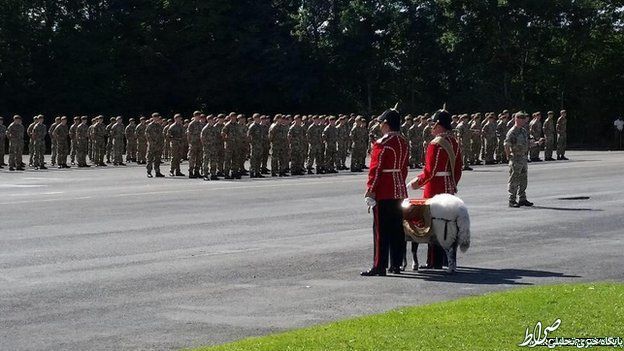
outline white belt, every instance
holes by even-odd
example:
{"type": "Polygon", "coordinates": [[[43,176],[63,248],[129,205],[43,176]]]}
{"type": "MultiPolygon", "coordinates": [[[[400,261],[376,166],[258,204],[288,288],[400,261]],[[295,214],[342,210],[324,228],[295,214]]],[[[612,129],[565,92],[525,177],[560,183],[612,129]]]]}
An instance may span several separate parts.
{"type": "Polygon", "coordinates": [[[451,175],[450,172],[438,172],[434,175],[437,177],[449,176],[451,175]]]}
{"type": "Polygon", "coordinates": [[[402,171],[399,169],[384,169],[380,172],[385,173],[397,173],[402,171]]]}

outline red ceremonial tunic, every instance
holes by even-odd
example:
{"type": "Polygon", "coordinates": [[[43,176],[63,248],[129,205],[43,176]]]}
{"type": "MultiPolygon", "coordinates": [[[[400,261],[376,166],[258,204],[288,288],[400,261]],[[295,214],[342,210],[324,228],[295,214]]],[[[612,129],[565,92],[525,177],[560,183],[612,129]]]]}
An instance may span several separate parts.
{"type": "Polygon", "coordinates": [[[406,180],[408,172],[409,146],[405,138],[397,132],[390,132],[379,139],[372,144],[372,148],[367,187],[368,191],[374,193],[376,200],[404,199],[407,198],[406,180]]]}
{"type": "Polygon", "coordinates": [[[435,143],[435,140],[429,143],[426,153],[426,161],[424,170],[418,177],[417,184],[417,188],[424,187],[423,197],[426,199],[442,193],[455,194],[457,191],[457,184],[461,178],[463,165],[461,151],[455,138],[449,133],[445,133],[438,136],[450,142],[455,153],[455,158],[454,179],[451,175],[451,169],[449,161],[449,156],[445,150],[440,145],[435,143]]]}

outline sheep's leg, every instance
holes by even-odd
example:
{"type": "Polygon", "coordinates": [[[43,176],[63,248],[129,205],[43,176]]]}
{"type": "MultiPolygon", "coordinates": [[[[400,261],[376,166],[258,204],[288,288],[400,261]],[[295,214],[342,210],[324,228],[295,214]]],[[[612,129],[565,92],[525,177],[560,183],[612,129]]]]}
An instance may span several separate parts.
{"type": "Polygon", "coordinates": [[[457,248],[455,244],[448,249],[444,249],[447,257],[448,263],[447,273],[452,274],[454,274],[456,270],[456,250],[457,248]]]}

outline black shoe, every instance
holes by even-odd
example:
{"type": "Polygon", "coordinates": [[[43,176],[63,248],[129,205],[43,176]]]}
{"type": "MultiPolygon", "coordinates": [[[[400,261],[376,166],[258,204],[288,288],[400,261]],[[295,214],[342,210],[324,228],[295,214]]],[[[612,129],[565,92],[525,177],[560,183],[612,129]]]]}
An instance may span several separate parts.
{"type": "Polygon", "coordinates": [[[315,173],[311,170],[313,169],[308,169],[307,172],[308,175],[314,174],[315,173]]]}
{"type": "Polygon", "coordinates": [[[206,176],[204,177],[203,178],[204,181],[209,181],[210,179],[210,177],[208,176],[206,176]]]}
{"type": "Polygon", "coordinates": [[[361,167],[364,169],[368,169],[370,168],[365,165],[361,167]]]}
{"type": "Polygon", "coordinates": [[[260,173],[256,175],[256,178],[267,178],[265,176],[260,173]]]}
{"type": "Polygon", "coordinates": [[[60,165],[56,168],[61,169],[65,168],[61,165],[60,165]]]}
{"type": "Polygon", "coordinates": [[[388,273],[397,274],[401,274],[401,270],[400,267],[390,267],[388,271],[388,273]]]}
{"type": "Polygon", "coordinates": [[[166,176],[161,173],[156,173],[156,177],[158,178],[162,178],[166,176]]]}
{"type": "Polygon", "coordinates": [[[147,177],[149,178],[153,178],[153,174],[152,176],[151,172],[147,172],[147,177]]]}
{"type": "Polygon", "coordinates": [[[39,169],[42,170],[47,170],[48,168],[44,166],[40,166],[39,169]]]}
{"type": "Polygon", "coordinates": [[[10,167],[9,170],[10,171],[15,171],[15,168],[14,167],[10,167]]]}
{"type": "Polygon", "coordinates": [[[554,160],[551,156],[550,158],[545,158],[545,161],[555,161],[555,158],[554,160]]]}
{"type": "Polygon", "coordinates": [[[273,172],[271,172],[271,176],[273,177],[277,177],[277,173],[273,172]]]}
{"type": "Polygon", "coordinates": [[[473,168],[469,167],[470,166],[466,166],[462,169],[465,171],[473,171],[473,168]]]}
{"type": "Polygon", "coordinates": [[[362,276],[386,276],[386,274],[385,270],[372,269],[368,271],[364,271],[359,274],[362,276]]]}
{"type": "Polygon", "coordinates": [[[514,208],[518,208],[521,206],[515,201],[509,201],[509,207],[514,208]]]}
{"type": "Polygon", "coordinates": [[[126,164],[124,163],[119,163],[118,166],[126,166],[126,164]]]}
{"type": "Polygon", "coordinates": [[[175,176],[179,176],[183,177],[186,176],[186,175],[180,172],[176,172],[175,176]]]}
{"type": "Polygon", "coordinates": [[[224,179],[229,180],[233,179],[234,178],[228,175],[227,174],[224,178],[224,179]]]}
{"type": "Polygon", "coordinates": [[[211,175],[210,178],[210,180],[221,180],[217,177],[219,176],[213,175],[211,175]]]}
{"type": "Polygon", "coordinates": [[[65,164],[64,163],[63,168],[68,169],[72,168],[70,167],[72,166],[69,166],[65,164]]]}
{"type": "Polygon", "coordinates": [[[172,171],[170,171],[169,174],[171,177],[174,177],[174,172],[172,171]]]}
{"type": "Polygon", "coordinates": [[[530,207],[534,205],[535,204],[525,199],[524,200],[520,200],[518,203],[519,206],[525,206],[530,207]]]}
{"type": "Polygon", "coordinates": [[[198,177],[193,173],[190,173],[189,171],[189,179],[194,179],[198,177]]]}
{"type": "Polygon", "coordinates": [[[561,160],[570,160],[564,156],[561,156],[561,160]]]}
{"type": "Polygon", "coordinates": [[[240,179],[242,178],[240,173],[236,173],[233,177],[236,179],[240,179]]]}

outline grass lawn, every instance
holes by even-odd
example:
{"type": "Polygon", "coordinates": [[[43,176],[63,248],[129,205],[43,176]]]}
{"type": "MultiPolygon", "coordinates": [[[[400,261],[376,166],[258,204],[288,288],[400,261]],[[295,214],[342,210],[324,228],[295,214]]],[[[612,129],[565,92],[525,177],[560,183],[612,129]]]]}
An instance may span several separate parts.
{"type": "MultiPolygon", "coordinates": [[[[481,350],[520,350],[529,348],[516,346],[524,341],[526,328],[532,333],[537,323],[541,321],[545,329],[558,319],[562,320],[556,331],[550,332],[549,337],[624,337],[624,284],[612,283],[592,283],[588,284],[568,284],[532,287],[459,299],[453,301],[399,309],[381,314],[368,316],[261,337],[247,339],[214,347],[199,348],[194,351],[257,350],[481,350]]],[[[563,349],[573,350],[577,347],[559,347],[563,349]]],[[[613,349],[613,347],[600,347],[596,349],[613,349]]],[[[542,345],[539,349],[548,349],[542,345]]]]}

